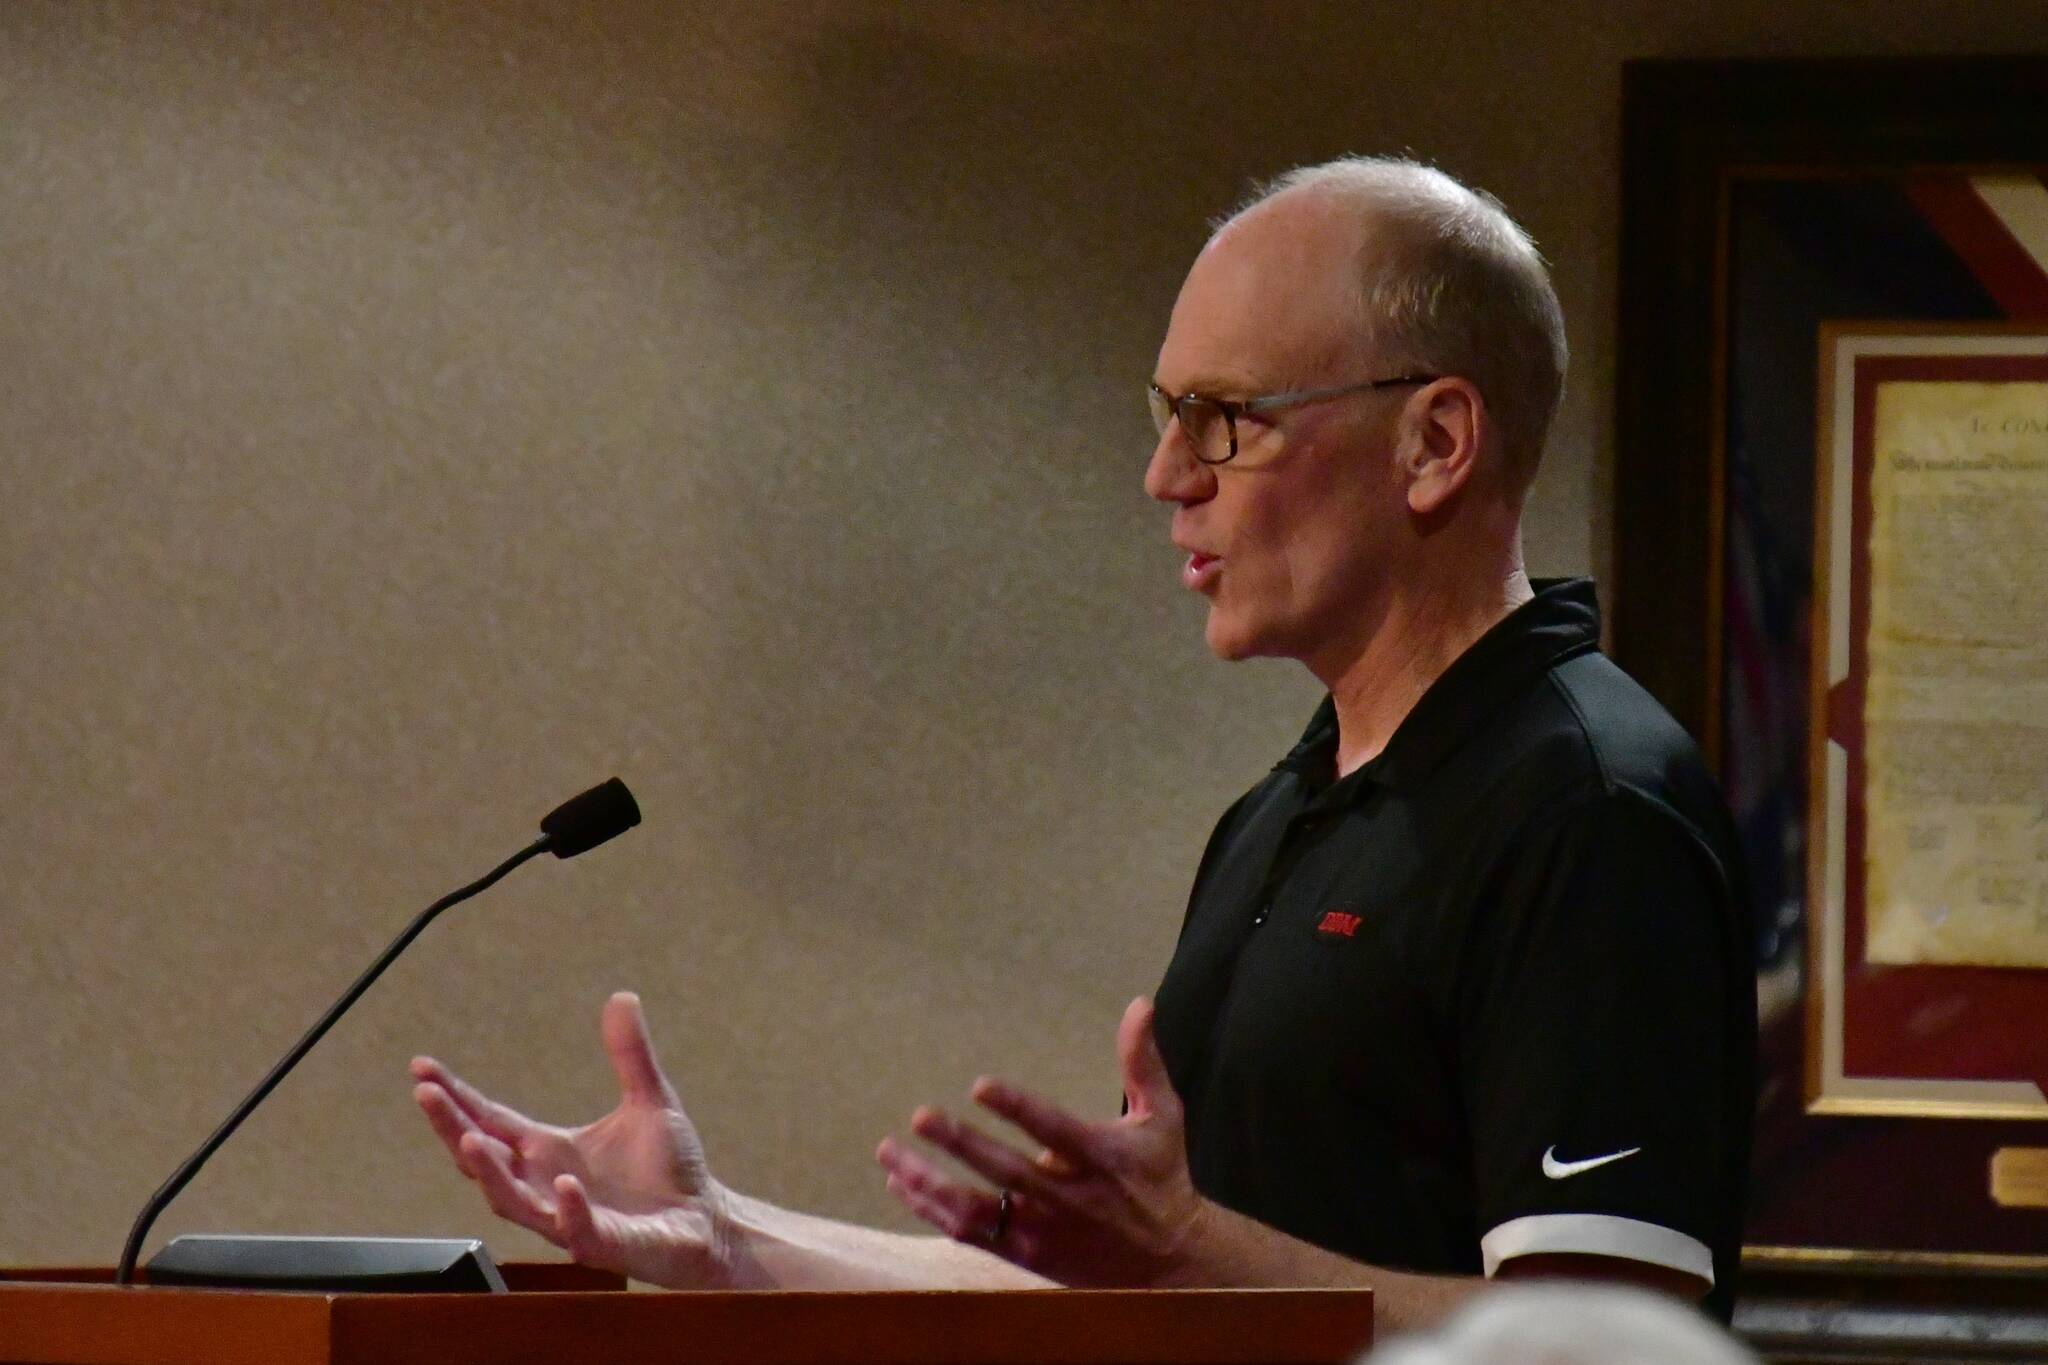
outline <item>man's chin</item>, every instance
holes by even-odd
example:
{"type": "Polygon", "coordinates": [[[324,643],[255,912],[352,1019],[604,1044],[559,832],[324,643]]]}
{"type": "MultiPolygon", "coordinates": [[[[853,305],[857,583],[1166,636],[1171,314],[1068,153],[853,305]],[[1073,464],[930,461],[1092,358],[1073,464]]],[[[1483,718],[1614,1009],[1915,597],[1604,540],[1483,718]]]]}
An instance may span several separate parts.
{"type": "Polygon", "coordinates": [[[1205,641],[1213,654],[1219,659],[1228,662],[1238,662],[1261,654],[1251,633],[1238,629],[1233,629],[1230,623],[1220,620],[1213,606],[1205,631],[1205,641]]]}
{"type": "Polygon", "coordinates": [[[1222,661],[1235,662],[1257,658],[1300,659],[1304,657],[1298,648],[1300,632],[1291,628],[1289,622],[1273,614],[1267,614],[1249,621],[1222,611],[1213,602],[1205,626],[1205,642],[1213,654],[1222,661]]]}

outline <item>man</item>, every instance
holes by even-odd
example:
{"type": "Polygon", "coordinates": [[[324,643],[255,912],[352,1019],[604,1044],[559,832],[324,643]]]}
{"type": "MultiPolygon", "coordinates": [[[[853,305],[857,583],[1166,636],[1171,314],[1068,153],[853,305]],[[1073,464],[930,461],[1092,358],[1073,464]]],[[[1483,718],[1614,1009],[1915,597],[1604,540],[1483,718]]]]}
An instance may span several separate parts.
{"type": "Polygon", "coordinates": [[[1127,1111],[1111,1123],[1088,1123],[1021,1089],[984,1079],[973,1099],[1035,1140],[1026,1152],[936,1108],[913,1114],[912,1132],[988,1179],[993,1191],[955,1179],[912,1144],[886,1139],[876,1153],[894,1194],[947,1238],[904,1237],[784,1211],[719,1186],[653,1053],[632,996],[607,1004],[602,1031],[624,1094],[617,1111],[577,1131],[541,1126],[482,1097],[430,1059],[415,1062],[417,1102],[494,1209],[591,1263],[673,1286],[1372,1285],[1387,1329],[1434,1321],[1494,1276],[1565,1275],[1636,1282],[1729,1309],[1746,1163],[1754,1005],[1745,906],[1724,809],[1689,740],[1599,652],[1591,590],[1579,583],[1533,589],[1522,568],[1518,517],[1561,389],[1565,350],[1559,308],[1533,245],[1494,203],[1413,162],[1353,159],[1296,171],[1221,227],[1195,262],[1176,304],[1151,387],[1160,437],[1145,478],[1150,495],[1171,505],[1185,584],[1209,599],[1207,640],[1218,656],[1298,658],[1331,694],[1294,752],[1226,814],[1209,844],[1156,1008],[1134,1001],[1118,1032],[1127,1111]]]}

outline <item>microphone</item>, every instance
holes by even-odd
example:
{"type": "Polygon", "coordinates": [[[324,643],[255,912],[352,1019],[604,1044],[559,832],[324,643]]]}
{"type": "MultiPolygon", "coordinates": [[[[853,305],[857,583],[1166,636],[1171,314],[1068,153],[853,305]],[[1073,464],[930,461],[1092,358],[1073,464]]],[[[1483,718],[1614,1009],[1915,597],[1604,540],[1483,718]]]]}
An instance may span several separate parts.
{"type": "Polygon", "coordinates": [[[566,859],[587,851],[641,823],[641,814],[633,795],[618,777],[613,778],[571,798],[542,819],[540,826],[551,850],[558,859],[566,859]]]}
{"type": "Polygon", "coordinates": [[[546,851],[564,859],[589,851],[641,823],[639,806],[623,782],[615,777],[562,803],[541,820],[542,835],[481,878],[446,895],[422,911],[272,1069],[209,1138],[172,1175],[149,1200],[131,1227],[116,1273],[116,1284],[132,1285],[136,1260],[152,1223],[214,1153],[411,942],[443,911],[484,891],[525,862],[546,851]]]}

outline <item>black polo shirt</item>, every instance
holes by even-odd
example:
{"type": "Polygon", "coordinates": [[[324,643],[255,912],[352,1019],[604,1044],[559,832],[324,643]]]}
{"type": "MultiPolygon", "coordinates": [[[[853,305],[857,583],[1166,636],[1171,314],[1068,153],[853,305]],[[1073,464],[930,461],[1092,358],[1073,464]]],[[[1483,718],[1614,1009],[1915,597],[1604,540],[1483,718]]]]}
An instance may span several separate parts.
{"type": "Polygon", "coordinates": [[[1487,1274],[1516,1254],[1570,1252],[1625,1256],[1712,1278],[1710,1305],[1725,1319],[1732,1307],[1753,1106],[1755,1000],[1747,894],[1731,823],[1718,788],[1682,727],[1598,650],[1597,604],[1588,581],[1551,582],[1474,645],[1424,694],[1379,756],[1338,781],[1334,707],[1326,700],[1295,749],[1222,817],[1201,863],[1180,940],[1157,996],[1158,1041],[1186,1108],[1192,1177],[1208,1197],[1298,1237],[1373,1264],[1426,1272],[1487,1274]]]}

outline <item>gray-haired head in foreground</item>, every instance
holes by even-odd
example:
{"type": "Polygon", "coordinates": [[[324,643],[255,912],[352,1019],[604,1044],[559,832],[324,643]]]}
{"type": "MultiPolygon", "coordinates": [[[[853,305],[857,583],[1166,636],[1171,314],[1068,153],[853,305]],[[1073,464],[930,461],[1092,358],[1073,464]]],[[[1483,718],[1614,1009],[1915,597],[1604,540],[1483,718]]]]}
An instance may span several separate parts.
{"type": "Polygon", "coordinates": [[[1368,1357],[1369,1365],[1758,1365],[1757,1358],[1733,1337],[1674,1299],[1641,1290],[1594,1285],[1502,1285],[1487,1291],[1432,1332],[1395,1340],[1368,1357]]]}
{"type": "Polygon", "coordinates": [[[1393,373],[1412,369],[1465,377],[1476,385],[1496,426],[1510,488],[1518,494],[1533,480],[1548,430],[1560,400],[1568,355],[1562,312],[1542,257],[1530,237],[1494,198],[1414,160],[1382,157],[1350,157],[1293,169],[1260,187],[1232,218],[1280,194],[1321,193],[1358,210],[1361,339],[1375,360],[1393,373]]]}

